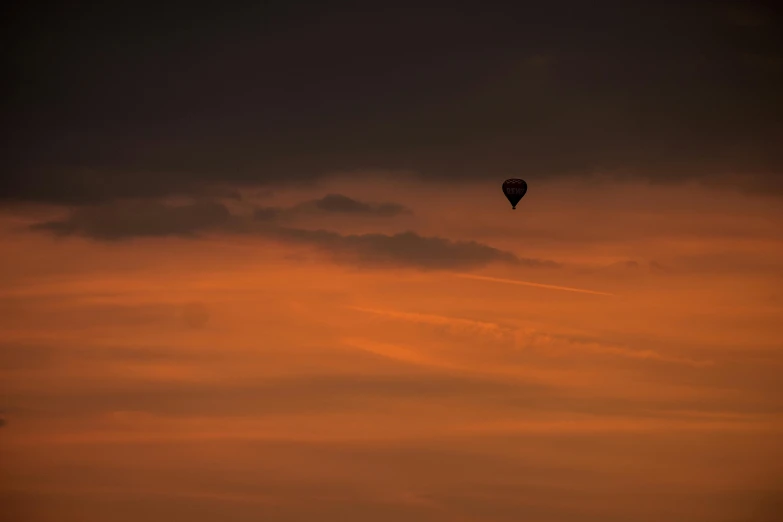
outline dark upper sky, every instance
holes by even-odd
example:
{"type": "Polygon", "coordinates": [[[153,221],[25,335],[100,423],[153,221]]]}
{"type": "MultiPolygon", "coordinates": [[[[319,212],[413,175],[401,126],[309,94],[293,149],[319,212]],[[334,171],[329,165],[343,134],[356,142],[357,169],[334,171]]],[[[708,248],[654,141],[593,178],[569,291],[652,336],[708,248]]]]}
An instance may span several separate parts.
{"type": "Polygon", "coordinates": [[[272,183],[309,179],[342,169],[411,169],[424,178],[497,180],[507,175],[530,179],[569,174],[584,175],[604,170],[664,180],[698,177],[715,180],[735,174],[742,189],[783,192],[783,33],[781,13],[769,2],[690,2],[685,7],[662,2],[545,2],[516,5],[484,1],[449,9],[395,5],[266,3],[266,7],[242,8],[223,3],[160,7],[129,3],[123,7],[29,4],[5,9],[4,67],[11,80],[3,97],[4,175],[0,184],[2,199],[79,203],[200,190],[201,183],[272,183]]]}

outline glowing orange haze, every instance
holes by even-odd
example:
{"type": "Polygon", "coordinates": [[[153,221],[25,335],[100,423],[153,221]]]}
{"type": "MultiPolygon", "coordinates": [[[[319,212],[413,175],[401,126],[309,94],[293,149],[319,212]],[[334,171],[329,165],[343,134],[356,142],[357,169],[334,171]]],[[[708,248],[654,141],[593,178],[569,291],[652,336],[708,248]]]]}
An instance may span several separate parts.
{"type": "MultiPolygon", "coordinates": [[[[103,242],[19,231],[47,209],[19,209],[4,214],[0,266],[0,410],[8,422],[0,431],[0,488],[3,510],[23,521],[393,521],[735,521],[775,515],[783,473],[783,211],[778,201],[692,187],[533,183],[524,201],[512,213],[497,186],[453,190],[378,179],[359,188],[339,180],[321,188],[367,201],[395,201],[413,210],[396,218],[303,217],[298,226],[352,233],[416,231],[422,235],[478,241],[523,257],[555,260],[560,268],[490,265],[474,272],[365,267],[338,263],[321,251],[247,235],[214,234],[200,239],[166,238],[103,242]]],[[[281,193],[262,204],[285,205],[320,194],[281,193]]]]}

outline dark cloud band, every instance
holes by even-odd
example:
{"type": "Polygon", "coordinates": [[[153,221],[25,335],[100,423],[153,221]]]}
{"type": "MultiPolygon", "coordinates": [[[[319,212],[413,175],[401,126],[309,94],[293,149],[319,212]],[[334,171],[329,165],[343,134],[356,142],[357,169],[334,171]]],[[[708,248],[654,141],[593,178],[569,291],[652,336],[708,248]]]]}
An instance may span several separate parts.
{"type": "Polygon", "coordinates": [[[470,269],[496,262],[533,267],[558,267],[553,261],[519,258],[515,254],[473,241],[454,241],[439,237],[426,237],[410,232],[389,235],[379,234],[344,235],[337,232],[286,227],[276,221],[279,216],[288,212],[300,212],[304,209],[386,216],[402,212],[405,207],[392,203],[376,205],[335,194],[286,209],[278,208],[257,208],[253,216],[234,216],[225,205],[215,202],[200,202],[183,205],[172,205],[159,202],[147,201],[75,208],[67,218],[32,225],[33,230],[64,236],[82,236],[103,241],[118,241],[136,238],[173,236],[193,237],[210,232],[247,233],[274,240],[288,243],[310,245],[326,252],[339,262],[378,267],[413,267],[423,269],[470,269]]]}
{"type": "Polygon", "coordinates": [[[783,123],[783,47],[780,13],[765,2],[676,3],[654,2],[552,2],[533,6],[493,2],[441,9],[393,6],[342,9],[331,3],[308,10],[264,1],[264,7],[231,10],[169,9],[156,5],[151,13],[137,5],[42,13],[35,7],[9,11],[9,44],[2,48],[11,81],[4,101],[3,166],[0,200],[90,204],[127,198],[188,194],[214,194],[214,185],[301,183],[344,170],[414,170],[424,181],[496,181],[518,174],[533,182],[557,176],[613,172],[660,181],[732,179],[730,188],[783,195],[783,123]]]}

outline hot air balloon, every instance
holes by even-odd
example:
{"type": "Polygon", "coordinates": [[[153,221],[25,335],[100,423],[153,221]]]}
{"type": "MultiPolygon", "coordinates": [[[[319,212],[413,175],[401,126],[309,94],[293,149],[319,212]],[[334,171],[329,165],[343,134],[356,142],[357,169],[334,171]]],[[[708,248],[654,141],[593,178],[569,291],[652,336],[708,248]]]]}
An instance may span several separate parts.
{"type": "Polygon", "coordinates": [[[527,183],[521,179],[507,179],[502,186],[503,192],[504,194],[512,205],[512,209],[516,209],[516,206],[523,197],[527,191],[527,183]]]}

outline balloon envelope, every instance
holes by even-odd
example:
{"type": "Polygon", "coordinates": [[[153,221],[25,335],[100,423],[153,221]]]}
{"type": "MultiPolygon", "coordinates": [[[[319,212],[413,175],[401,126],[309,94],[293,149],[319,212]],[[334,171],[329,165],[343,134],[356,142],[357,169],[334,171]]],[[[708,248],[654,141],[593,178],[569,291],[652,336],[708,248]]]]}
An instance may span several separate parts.
{"type": "Polygon", "coordinates": [[[507,179],[502,186],[503,192],[511,204],[513,210],[519,202],[524,196],[527,191],[527,183],[521,179],[507,179]]]}

